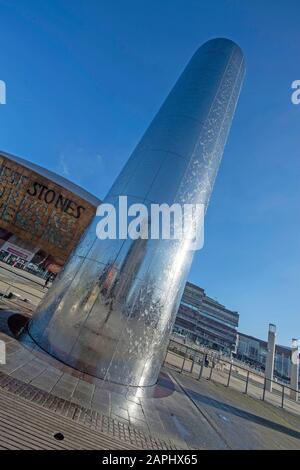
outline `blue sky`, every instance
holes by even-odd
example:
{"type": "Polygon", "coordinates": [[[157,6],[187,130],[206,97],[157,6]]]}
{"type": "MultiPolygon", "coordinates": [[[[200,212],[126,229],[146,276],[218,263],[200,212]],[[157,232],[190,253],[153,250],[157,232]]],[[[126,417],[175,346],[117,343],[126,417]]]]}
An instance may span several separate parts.
{"type": "Polygon", "coordinates": [[[300,107],[291,103],[291,82],[300,78],[299,52],[300,36],[300,3],[296,0],[219,0],[111,0],[0,0],[1,79],[7,84],[7,106],[0,106],[1,137],[0,148],[51,169],[81,185],[101,198],[105,195],[111,184],[196,48],[208,39],[219,36],[232,38],[241,46],[246,57],[247,73],[238,107],[206,219],[205,248],[196,254],[189,279],[205,288],[208,295],[240,313],[240,330],[265,338],[269,322],[277,323],[279,343],[289,344],[291,337],[300,337],[300,184],[300,131],[300,107]]]}

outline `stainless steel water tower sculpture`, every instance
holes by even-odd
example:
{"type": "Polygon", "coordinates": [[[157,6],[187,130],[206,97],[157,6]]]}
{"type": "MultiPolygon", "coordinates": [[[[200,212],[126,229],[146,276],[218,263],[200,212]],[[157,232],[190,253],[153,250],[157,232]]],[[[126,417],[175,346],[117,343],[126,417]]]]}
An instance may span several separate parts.
{"type": "MultiPolygon", "coordinates": [[[[103,240],[96,238],[97,217],[95,217],[70,259],[39,307],[28,327],[29,333],[36,343],[55,357],[77,369],[109,381],[135,386],[148,386],[156,382],[192,260],[193,254],[186,241],[129,239],[103,240]]],[[[142,202],[148,205],[152,202],[161,203],[201,203],[207,207],[237,102],[245,70],[242,52],[236,44],[226,39],[214,39],[206,43],[197,50],[116,180],[104,201],[115,204],[117,210],[119,195],[128,195],[128,203],[142,202]]]]}

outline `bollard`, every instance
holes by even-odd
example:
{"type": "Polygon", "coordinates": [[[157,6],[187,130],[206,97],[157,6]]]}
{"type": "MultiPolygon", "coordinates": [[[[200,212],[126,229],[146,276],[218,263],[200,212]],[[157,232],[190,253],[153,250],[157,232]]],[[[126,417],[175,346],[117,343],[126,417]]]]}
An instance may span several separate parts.
{"type": "Polygon", "coordinates": [[[181,369],[180,373],[182,373],[183,372],[186,359],[185,355],[184,357],[181,369]]]}
{"type": "Polygon", "coordinates": [[[285,387],[283,384],[282,389],[282,394],[281,407],[284,408],[284,393],[285,387]]]}
{"type": "Polygon", "coordinates": [[[248,369],[247,374],[246,383],[245,392],[243,393],[247,394],[248,389],[249,377],[250,372],[248,369]]]}
{"type": "Polygon", "coordinates": [[[194,355],[191,360],[191,367],[189,373],[191,373],[192,374],[195,361],[194,360],[194,355]]]}
{"type": "Polygon", "coordinates": [[[228,379],[226,387],[227,386],[228,387],[230,383],[231,374],[232,370],[232,362],[230,365],[228,379]]]}
{"type": "Polygon", "coordinates": [[[204,365],[205,357],[203,354],[202,361],[199,373],[198,379],[199,381],[201,377],[202,377],[204,365]]]}
{"type": "Polygon", "coordinates": [[[266,384],[267,379],[265,377],[264,379],[264,383],[263,394],[262,399],[264,402],[265,398],[266,384]]]}

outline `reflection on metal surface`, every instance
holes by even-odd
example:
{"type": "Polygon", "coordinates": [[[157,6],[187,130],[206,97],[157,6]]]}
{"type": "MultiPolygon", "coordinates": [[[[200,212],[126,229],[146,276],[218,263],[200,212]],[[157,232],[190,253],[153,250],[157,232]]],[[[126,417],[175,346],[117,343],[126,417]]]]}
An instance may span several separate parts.
{"type": "MultiPolygon", "coordinates": [[[[50,353],[73,367],[107,380],[135,386],[148,386],[156,382],[192,259],[193,253],[189,248],[190,240],[130,240],[98,240],[95,235],[97,222],[95,218],[65,267],[40,306],[29,326],[29,332],[38,344],[50,353]]],[[[117,210],[118,195],[128,195],[128,203],[141,202],[145,204],[155,203],[208,204],[239,94],[244,74],[243,55],[238,46],[228,39],[215,39],[204,44],[196,52],[113,185],[104,201],[115,204],[117,210]]]]}

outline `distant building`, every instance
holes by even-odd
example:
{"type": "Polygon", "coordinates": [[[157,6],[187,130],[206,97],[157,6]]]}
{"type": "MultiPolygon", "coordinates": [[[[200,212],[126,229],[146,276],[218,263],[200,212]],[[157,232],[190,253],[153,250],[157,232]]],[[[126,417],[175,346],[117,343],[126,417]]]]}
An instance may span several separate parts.
{"type": "Polygon", "coordinates": [[[203,345],[228,355],[232,352],[236,352],[237,335],[237,331],[239,320],[239,314],[228,309],[215,300],[207,296],[202,288],[188,282],[186,285],[173,329],[173,333],[181,336],[199,345],[203,345]]]}
{"type": "MultiPolygon", "coordinates": [[[[233,353],[236,358],[264,372],[266,362],[267,350],[267,342],[260,339],[237,331],[239,320],[239,313],[230,310],[215,300],[207,296],[203,288],[202,288],[187,281],[173,330],[173,335],[178,336],[185,341],[210,348],[227,355],[233,353]]],[[[290,379],[291,361],[291,348],[280,345],[276,345],[275,350],[274,377],[289,383],[290,379]]],[[[299,385],[300,383],[300,369],[299,371],[299,385]]]]}
{"type": "MultiPolygon", "coordinates": [[[[266,361],[267,349],[267,342],[252,336],[251,336],[238,332],[238,340],[236,357],[241,360],[261,369],[264,370],[266,361]]],[[[290,377],[291,357],[291,348],[279,345],[276,345],[275,350],[274,375],[282,380],[289,381],[290,377]]]]}

